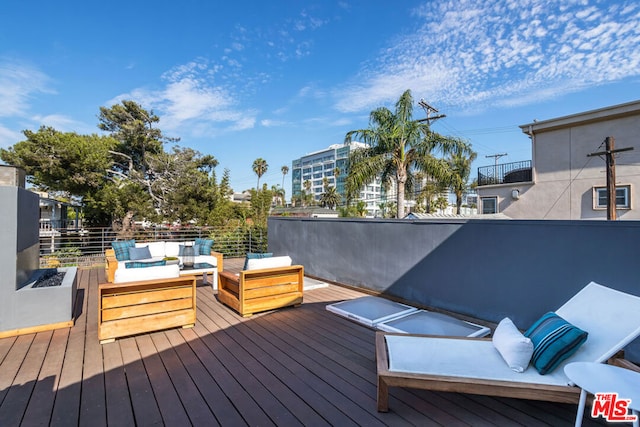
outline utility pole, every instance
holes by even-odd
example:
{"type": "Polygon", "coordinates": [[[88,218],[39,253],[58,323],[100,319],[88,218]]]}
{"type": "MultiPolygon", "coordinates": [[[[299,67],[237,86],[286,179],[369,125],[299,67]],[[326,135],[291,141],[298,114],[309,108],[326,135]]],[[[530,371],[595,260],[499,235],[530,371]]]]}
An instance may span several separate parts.
{"type": "Polygon", "coordinates": [[[492,184],[498,184],[498,175],[497,170],[498,162],[499,158],[509,155],[506,153],[498,153],[500,154],[486,155],[485,158],[494,158],[494,181],[496,181],[492,184]]]}
{"type": "Polygon", "coordinates": [[[417,104],[425,110],[426,118],[416,120],[419,122],[427,122],[430,127],[431,123],[431,122],[437,120],[437,119],[446,117],[446,115],[442,114],[441,114],[434,116],[430,116],[431,113],[438,113],[439,111],[425,102],[422,98],[417,104]]]}
{"type": "Polygon", "coordinates": [[[614,153],[633,150],[633,147],[622,148],[617,150],[614,148],[615,144],[614,137],[608,136],[605,140],[605,151],[598,152],[587,154],[588,157],[606,155],[606,175],[607,197],[607,220],[617,220],[616,205],[615,171],[615,160],[614,153]]]}

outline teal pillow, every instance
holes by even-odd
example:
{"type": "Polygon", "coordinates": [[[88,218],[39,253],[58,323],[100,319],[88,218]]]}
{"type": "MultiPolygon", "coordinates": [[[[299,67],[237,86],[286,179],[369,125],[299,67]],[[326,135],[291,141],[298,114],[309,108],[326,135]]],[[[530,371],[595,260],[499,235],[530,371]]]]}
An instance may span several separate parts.
{"type": "Polygon", "coordinates": [[[150,261],[146,262],[142,261],[134,261],[126,262],[124,267],[128,269],[133,268],[143,268],[157,266],[162,266],[166,265],[166,260],[159,260],[157,261],[150,261]]]}
{"type": "Polygon", "coordinates": [[[243,270],[247,270],[248,266],[248,263],[249,259],[257,259],[268,258],[273,256],[273,253],[247,253],[246,256],[244,265],[243,270]]]}
{"type": "Polygon", "coordinates": [[[199,254],[202,255],[210,255],[211,251],[214,241],[213,239],[200,238],[196,238],[195,241],[195,245],[199,245],[199,250],[200,248],[199,254]]]}
{"type": "Polygon", "coordinates": [[[117,261],[126,261],[130,259],[129,252],[129,248],[135,247],[135,240],[126,240],[122,241],[113,241],[111,244],[115,254],[117,261]]]}
{"type": "Polygon", "coordinates": [[[523,335],[530,338],[534,346],[533,356],[531,362],[541,375],[544,375],[551,372],[561,363],[575,353],[588,337],[588,333],[573,325],[553,312],[548,312],[535,322],[523,335]]]}

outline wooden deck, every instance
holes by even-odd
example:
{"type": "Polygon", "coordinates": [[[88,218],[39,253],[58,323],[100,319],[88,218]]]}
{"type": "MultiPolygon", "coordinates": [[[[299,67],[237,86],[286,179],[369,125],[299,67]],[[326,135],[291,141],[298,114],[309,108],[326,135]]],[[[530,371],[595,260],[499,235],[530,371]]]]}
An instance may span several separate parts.
{"type": "MultiPolygon", "coordinates": [[[[200,286],[197,292],[197,325],[190,329],[174,329],[117,340],[100,346],[97,335],[97,284],[105,279],[103,269],[79,269],[79,292],[75,327],[0,339],[0,426],[65,425],[99,426],[162,425],[293,426],[297,425],[374,426],[482,425],[573,426],[576,406],[462,394],[426,392],[406,389],[391,389],[390,413],[377,413],[376,408],[376,375],[374,349],[374,331],[325,311],[325,304],[361,296],[358,292],[336,286],[306,291],[303,306],[260,314],[244,319],[218,302],[210,287],[200,286]]],[[[237,260],[225,260],[225,266],[239,268],[237,260]]],[[[604,425],[589,419],[586,415],[584,425],[604,425]]]]}

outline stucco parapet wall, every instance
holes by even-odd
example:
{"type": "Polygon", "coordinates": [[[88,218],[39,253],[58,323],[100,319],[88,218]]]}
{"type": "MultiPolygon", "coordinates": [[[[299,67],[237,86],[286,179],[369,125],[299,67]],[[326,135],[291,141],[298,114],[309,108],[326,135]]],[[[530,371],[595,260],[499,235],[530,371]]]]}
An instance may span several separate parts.
{"type": "Polygon", "coordinates": [[[640,115],[640,100],[575,114],[547,120],[537,121],[519,126],[523,133],[530,135],[530,132],[537,133],[578,126],[604,121],[633,116],[640,115]]]}

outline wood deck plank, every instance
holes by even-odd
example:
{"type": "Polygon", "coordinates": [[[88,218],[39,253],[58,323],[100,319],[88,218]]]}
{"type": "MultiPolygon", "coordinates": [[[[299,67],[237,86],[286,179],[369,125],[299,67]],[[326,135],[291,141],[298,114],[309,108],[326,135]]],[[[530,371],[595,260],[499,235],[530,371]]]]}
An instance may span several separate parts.
{"type": "MultiPolygon", "coordinates": [[[[226,318],[220,322],[229,321],[228,326],[239,332],[232,335],[235,342],[243,348],[245,353],[251,355],[255,360],[264,370],[262,378],[274,393],[294,414],[305,425],[323,425],[327,423],[326,414],[336,413],[336,408],[332,405],[328,405],[324,396],[314,390],[313,384],[304,384],[299,378],[282,364],[286,364],[289,368],[297,362],[287,358],[285,353],[279,361],[270,354],[278,354],[283,350],[272,346],[269,342],[256,334],[251,332],[246,326],[249,322],[226,318]],[[321,406],[325,411],[320,410],[321,406]]],[[[343,419],[343,425],[348,425],[348,421],[343,419]]]]}
{"type": "Polygon", "coordinates": [[[35,387],[23,419],[23,424],[28,425],[44,425],[48,424],[52,414],[55,397],[55,392],[58,388],[59,381],[70,331],[69,327],[54,331],[47,353],[35,387]]]}
{"type": "Polygon", "coordinates": [[[126,369],[123,360],[119,343],[103,344],[102,349],[104,357],[104,379],[106,395],[106,401],[107,421],[108,425],[116,425],[121,426],[134,425],[134,419],[133,410],[126,377],[126,369]]]}
{"type": "Polygon", "coordinates": [[[0,367],[4,361],[6,356],[11,349],[14,343],[17,338],[17,336],[12,336],[14,337],[9,337],[5,339],[0,340],[0,367]]]}
{"type": "Polygon", "coordinates": [[[150,335],[153,341],[164,365],[168,375],[183,405],[192,425],[215,425],[217,422],[213,414],[179,358],[164,332],[160,332],[150,335]]]}
{"type": "Polygon", "coordinates": [[[162,416],[149,379],[146,373],[143,361],[137,346],[137,342],[135,338],[129,337],[117,341],[116,344],[119,344],[126,376],[128,392],[133,410],[135,421],[137,425],[162,425],[162,416]]]}
{"type": "MultiPolygon", "coordinates": [[[[226,397],[238,411],[238,415],[249,425],[274,425],[267,415],[251,396],[250,391],[244,388],[228,369],[222,364],[218,358],[218,348],[220,345],[209,337],[213,333],[198,324],[192,329],[182,330],[181,332],[202,364],[209,373],[226,397]]],[[[222,425],[226,419],[220,418],[222,425]]]]}
{"type": "Polygon", "coordinates": [[[32,391],[36,384],[52,335],[52,331],[48,331],[35,334],[35,336],[14,379],[13,385],[9,390],[5,397],[0,408],[0,426],[6,426],[19,425],[26,410],[32,391]]]}
{"type": "MultiPolygon", "coordinates": [[[[106,403],[106,399],[102,345],[97,341],[93,339],[86,339],[84,346],[84,356],[82,376],[82,390],[80,402],[80,411],[79,426],[85,426],[98,427],[107,425],[106,403]]],[[[97,303],[97,286],[89,286],[87,294],[86,325],[86,334],[90,337],[97,336],[97,320],[98,316],[97,303]]],[[[88,270],[90,283],[98,283],[97,269],[88,270]]]]}
{"type": "Polygon", "coordinates": [[[163,364],[159,354],[152,341],[151,334],[145,334],[136,337],[136,339],[145,368],[146,374],[149,379],[163,419],[163,423],[167,425],[189,425],[190,423],[188,415],[163,364]]]}
{"type": "MultiPolygon", "coordinates": [[[[104,269],[79,269],[75,326],[71,328],[0,339],[0,425],[281,425],[363,425],[542,426],[573,426],[576,405],[408,389],[392,387],[390,391],[391,411],[382,414],[376,411],[376,374],[373,330],[326,311],[326,304],[366,295],[356,290],[332,285],[306,292],[302,306],[257,314],[246,319],[219,303],[210,286],[198,286],[197,323],[191,330],[178,328],[126,338],[101,346],[97,338],[97,286],[104,278],[104,269]]],[[[602,419],[593,420],[587,414],[582,423],[587,427],[607,425],[602,419]]],[[[226,271],[241,268],[242,260],[225,260],[226,271]]]]}
{"type": "Polygon", "coordinates": [[[75,310],[76,318],[74,327],[70,328],[68,341],[52,414],[50,425],[55,426],[77,425],[79,419],[83,377],[83,367],[87,317],[88,293],[89,287],[98,285],[90,282],[91,270],[77,269],[78,292],[75,310]]]}
{"type": "Polygon", "coordinates": [[[0,411],[4,403],[4,400],[18,372],[35,337],[35,333],[21,336],[16,339],[2,364],[0,364],[0,411]]]}
{"type": "Polygon", "coordinates": [[[300,421],[289,411],[287,407],[280,402],[277,397],[273,395],[269,387],[264,385],[249,367],[253,368],[255,366],[250,359],[243,354],[242,350],[232,339],[227,336],[227,331],[219,328],[211,319],[203,319],[204,316],[197,320],[204,325],[210,330],[218,330],[215,334],[208,334],[208,341],[218,348],[217,355],[220,361],[238,381],[245,389],[249,391],[250,395],[267,415],[271,421],[277,425],[302,425],[300,421]]]}

